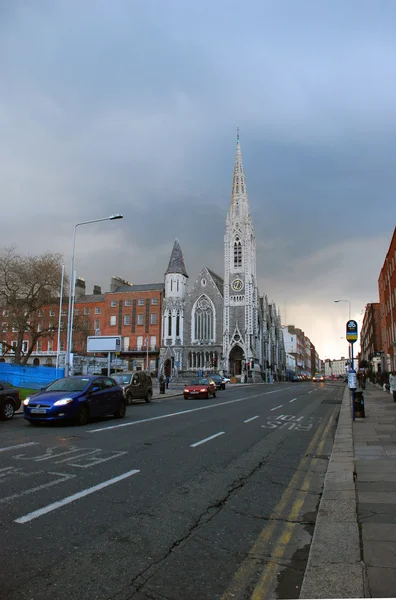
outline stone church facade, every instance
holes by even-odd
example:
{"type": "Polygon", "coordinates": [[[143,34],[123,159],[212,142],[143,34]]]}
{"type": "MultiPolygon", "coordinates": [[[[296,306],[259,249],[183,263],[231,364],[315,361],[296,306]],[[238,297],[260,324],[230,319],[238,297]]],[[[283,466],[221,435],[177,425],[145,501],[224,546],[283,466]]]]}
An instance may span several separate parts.
{"type": "Polygon", "coordinates": [[[203,268],[196,279],[190,284],[179,240],[175,240],[165,278],[165,287],[162,317],[162,345],[160,357],[160,372],[170,376],[208,370],[216,370],[240,378],[247,375],[250,381],[269,381],[273,378],[282,379],[285,373],[286,361],[280,317],[275,305],[259,294],[256,272],[256,247],[253,224],[250,211],[241,151],[238,134],[230,207],[227,215],[224,239],[224,278],[207,267],[203,268]]]}

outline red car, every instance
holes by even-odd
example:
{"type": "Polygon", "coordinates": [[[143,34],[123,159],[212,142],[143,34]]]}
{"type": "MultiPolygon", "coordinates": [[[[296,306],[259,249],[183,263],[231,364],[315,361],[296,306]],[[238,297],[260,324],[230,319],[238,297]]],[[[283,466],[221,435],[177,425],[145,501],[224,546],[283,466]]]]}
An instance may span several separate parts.
{"type": "Polygon", "coordinates": [[[211,396],[216,398],[216,384],[212,379],[208,378],[199,378],[192,380],[192,382],[184,388],[184,399],[187,399],[191,397],[204,398],[208,399],[211,396]]]}

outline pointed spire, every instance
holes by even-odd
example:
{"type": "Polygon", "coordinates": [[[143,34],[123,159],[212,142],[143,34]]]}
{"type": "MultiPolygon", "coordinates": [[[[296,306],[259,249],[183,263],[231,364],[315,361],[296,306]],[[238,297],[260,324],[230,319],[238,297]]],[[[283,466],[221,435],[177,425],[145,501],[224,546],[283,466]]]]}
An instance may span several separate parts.
{"type": "Polygon", "coordinates": [[[231,215],[236,217],[239,213],[239,209],[245,209],[245,213],[249,213],[247,189],[246,186],[240,142],[239,126],[237,129],[237,136],[236,155],[234,168],[232,189],[231,206],[231,215]]]}
{"type": "Polygon", "coordinates": [[[169,262],[168,267],[165,274],[175,273],[179,273],[187,277],[188,277],[184,263],[184,259],[181,247],[178,239],[175,240],[173,248],[169,262]]]}

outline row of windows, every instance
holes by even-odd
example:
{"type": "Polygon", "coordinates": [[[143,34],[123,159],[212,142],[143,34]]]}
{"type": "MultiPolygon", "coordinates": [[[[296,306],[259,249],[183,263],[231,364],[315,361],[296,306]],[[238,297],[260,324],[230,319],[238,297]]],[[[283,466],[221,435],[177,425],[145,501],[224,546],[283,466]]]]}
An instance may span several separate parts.
{"type": "MultiPolygon", "coordinates": [[[[124,302],[124,306],[128,307],[132,306],[132,300],[127,298],[124,302]]],[[[110,304],[111,308],[117,307],[118,303],[118,301],[116,300],[112,300],[110,304]]],[[[138,306],[144,306],[145,304],[145,300],[143,299],[138,299],[137,302],[138,306]]],[[[151,298],[151,305],[158,305],[158,298],[151,298]]]]}
{"type": "MultiPolygon", "coordinates": [[[[156,325],[158,321],[157,320],[157,313],[151,313],[150,316],[150,325],[156,325]]],[[[126,327],[131,324],[131,315],[123,315],[123,323],[126,327]]],[[[137,314],[137,325],[144,325],[144,314],[137,314]]],[[[115,326],[117,323],[117,315],[110,315],[110,326],[115,326]]],[[[99,329],[99,320],[95,321],[95,329],[99,329]],[[96,326],[97,322],[98,326],[96,326]]]]}
{"type": "MultiPolygon", "coordinates": [[[[132,306],[132,299],[128,299],[124,301],[124,306],[128,307],[132,306]]],[[[101,314],[101,307],[96,305],[94,312],[96,315],[101,314]]],[[[145,299],[138,299],[137,303],[139,307],[145,305],[145,299]]],[[[84,315],[90,315],[90,307],[84,307],[83,312],[84,315]]],[[[49,309],[49,316],[55,316],[58,312],[54,309],[49,309]]],[[[158,305],[158,298],[151,298],[151,305],[158,305]]],[[[3,317],[9,317],[9,311],[5,309],[1,312],[3,317]]],[[[118,306],[118,301],[114,300],[109,304],[114,308],[118,306]]],[[[45,310],[38,310],[38,316],[43,318],[45,310]]],[[[63,308],[62,312],[62,316],[67,316],[67,310],[63,308]]],[[[74,312],[77,316],[81,310],[78,308],[76,308],[74,312]]]]}

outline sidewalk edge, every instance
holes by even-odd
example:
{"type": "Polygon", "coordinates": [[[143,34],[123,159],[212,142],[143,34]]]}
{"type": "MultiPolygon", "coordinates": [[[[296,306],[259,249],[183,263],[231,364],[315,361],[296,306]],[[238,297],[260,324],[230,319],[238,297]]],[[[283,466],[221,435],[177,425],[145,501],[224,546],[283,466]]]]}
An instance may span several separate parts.
{"type": "Polygon", "coordinates": [[[346,387],[344,393],[332,451],[324,481],[323,493],[320,502],[306,569],[299,598],[303,599],[314,598],[364,598],[366,590],[365,577],[365,566],[361,559],[360,538],[356,509],[356,491],[354,479],[354,451],[349,389],[346,387]]]}

